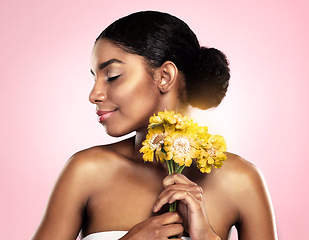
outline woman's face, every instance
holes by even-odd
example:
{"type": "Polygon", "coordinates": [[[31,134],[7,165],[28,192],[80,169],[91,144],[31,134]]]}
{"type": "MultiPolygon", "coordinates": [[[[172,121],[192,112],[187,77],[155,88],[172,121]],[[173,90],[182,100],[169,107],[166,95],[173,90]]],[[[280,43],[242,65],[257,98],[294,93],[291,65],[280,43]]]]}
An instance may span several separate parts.
{"type": "Polygon", "coordinates": [[[115,137],[124,135],[134,131],[147,127],[149,117],[153,114],[161,110],[159,106],[160,98],[160,92],[155,81],[148,72],[142,56],[128,53],[118,47],[106,39],[101,39],[96,42],[91,57],[91,71],[94,76],[95,82],[89,97],[91,103],[96,104],[96,109],[99,116],[99,121],[105,126],[106,132],[110,135],[115,137]]]}

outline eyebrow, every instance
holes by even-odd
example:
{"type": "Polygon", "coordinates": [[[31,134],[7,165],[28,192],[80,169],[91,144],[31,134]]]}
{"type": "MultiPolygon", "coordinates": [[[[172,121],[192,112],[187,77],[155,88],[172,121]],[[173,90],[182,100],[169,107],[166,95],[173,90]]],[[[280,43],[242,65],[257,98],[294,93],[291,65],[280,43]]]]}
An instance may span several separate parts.
{"type": "MultiPolygon", "coordinates": [[[[120,60],[116,59],[111,59],[107,61],[100,64],[99,63],[98,70],[101,70],[114,63],[119,63],[123,64],[125,63],[120,60]]],[[[94,73],[92,69],[90,69],[91,74],[95,75],[94,74],[94,73]]]]}

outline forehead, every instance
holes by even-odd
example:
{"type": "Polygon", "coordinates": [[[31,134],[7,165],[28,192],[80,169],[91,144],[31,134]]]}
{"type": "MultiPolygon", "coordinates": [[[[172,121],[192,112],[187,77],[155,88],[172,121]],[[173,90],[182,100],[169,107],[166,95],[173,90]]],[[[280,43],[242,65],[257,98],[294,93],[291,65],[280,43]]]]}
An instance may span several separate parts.
{"type": "Polygon", "coordinates": [[[127,64],[135,64],[144,62],[144,58],[138,55],[129,53],[125,51],[110,41],[106,39],[99,39],[96,43],[92,51],[91,58],[91,68],[93,69],[97,68],[97,66],[104,62],[106,62],[112,59],[116,59],[127,64]]]}

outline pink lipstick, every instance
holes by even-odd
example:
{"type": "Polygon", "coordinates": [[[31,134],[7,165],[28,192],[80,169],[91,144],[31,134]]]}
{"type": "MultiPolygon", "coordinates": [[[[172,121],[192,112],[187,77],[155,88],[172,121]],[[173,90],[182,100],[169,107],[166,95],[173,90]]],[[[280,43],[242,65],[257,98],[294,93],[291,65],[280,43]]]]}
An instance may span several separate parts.
{"type": "Polygon", "coordinates": [[[99,117],[98,116],[98,121],[101,122],[105,120],[114,114],[116,110],[112,110],[114,111],[98,111],[96,112],[99,117]]]}

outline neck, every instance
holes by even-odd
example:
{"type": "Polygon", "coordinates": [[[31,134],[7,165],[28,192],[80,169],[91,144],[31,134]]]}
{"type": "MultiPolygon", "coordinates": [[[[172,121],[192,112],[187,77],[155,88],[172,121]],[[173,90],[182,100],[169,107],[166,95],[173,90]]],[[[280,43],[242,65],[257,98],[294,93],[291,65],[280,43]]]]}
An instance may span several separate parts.
{"type": "Polygon", "coordinates": [[[135,148],[139,150],[142,146],[142,143],[145,139],[148,132],[148,130],[149,129],[145,128],[143,129],[142,129],[138,131],[136,131],[135,144],[135,148]]]}
{"type": "Polygon", "coordinates": [[[136,130],[136,135],[134,141],[134,153],[135,159],[143,161],[142,156],[142,155],[139,151],[142,146],[142,142],[145,140],[148,130],[147,128],[144,128],[137,131],[136,130]]]}

